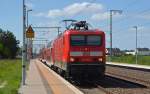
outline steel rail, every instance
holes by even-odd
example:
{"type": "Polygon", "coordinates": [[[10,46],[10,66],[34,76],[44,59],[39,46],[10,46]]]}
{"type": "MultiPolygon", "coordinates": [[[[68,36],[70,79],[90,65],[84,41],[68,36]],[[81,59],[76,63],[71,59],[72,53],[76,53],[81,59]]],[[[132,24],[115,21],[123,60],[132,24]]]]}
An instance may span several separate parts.
{"type": "MultiPolygon", "coordinates": [[[[121,75],[109,72],[106,72],[106,74],[113,76],[117,77],[115,76],[119,77],[123,77],[120,79],[124,78],[128,80],[134,80],[142,83],[149,84],[150,86],[150,81],[147,81],[140,79],[132,77],[121,75]]],[[[150,87],[149,85],[148,87],[150,87]]]]}

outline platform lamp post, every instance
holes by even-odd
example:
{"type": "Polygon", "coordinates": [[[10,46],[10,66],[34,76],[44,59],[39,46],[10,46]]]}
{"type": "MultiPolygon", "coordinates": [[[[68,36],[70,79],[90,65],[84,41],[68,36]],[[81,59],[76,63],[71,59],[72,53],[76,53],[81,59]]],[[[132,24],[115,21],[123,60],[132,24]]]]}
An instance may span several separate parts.
{"type": "Polygon", "coordinates": [[[136,47],[135,52],[136,58],[136,64],[138,64],[138,60],[137,59],[138,59],[137,46],[137,31],[138,27],[137,26],[133,26],[134,29],[135,27],[136,35],[136,47]]]}
{"type": "Polygon", "coordinates": [[[116,13],[122,14],[122,10],[110,10],[110,62],[112,58],[112,20],[113,14],[118,14],[116,13]]]}
{"type": "Polygon", "coordinates": [[[22,54],[22,85],[25,85],[26,71],[26,50],[25,39],[26,35],[25,37],[26,27],[26,11],[25,0],[23,0],[23,41],[22,54]]]}

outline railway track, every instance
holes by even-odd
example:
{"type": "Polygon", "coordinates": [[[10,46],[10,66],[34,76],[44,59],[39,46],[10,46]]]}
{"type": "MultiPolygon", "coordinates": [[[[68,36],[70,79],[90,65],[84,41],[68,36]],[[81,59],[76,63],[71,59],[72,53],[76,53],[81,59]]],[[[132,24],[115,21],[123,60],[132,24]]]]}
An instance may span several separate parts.
{"type": "Polygon", "coordinates": [[[108,68],[106,70],[106,74],[114,77],[130,81],[142,84],[148,87],[149,89],[150,87],[150,72],[142,70],[134,69],[132,69],[124,67],[110,66],[105,67],[108,68]]]}
{"type": "MultiPolygon", "coordinates": [[[[120,79],[110,76],[106,76],[106,78],[104,79],[93,81],[87,81],[83,82],[86,84],[81,85],[77,85],[75,86],[86,94],[142,94],[140,93],[133,93],[134,91],[139,89],[140,90],[141,88],[142,92],[146,89],[146,87],[140,84],[135,83],[133,82],[127,81],[120,79]]],[[[145,94],[149,94],[148,91],[145,91],[145,94]]]]}
{"type": "Polygon", "coordinates": [[[109,72],[106,73],[106,74],[117,78],[126,80],[140,83],[145,85],[150,88],[150,82],[145,80],[140,79],[133,77],[126,76],[122,75],[109,72]],[[148,85],[147,86],[147,84],[148,84],[148,85]]]}
{"type": "Polygon", "coordinates": [[[103,91],[104,92],[106,93],[104,94],[114,94],[112,92],[108,91],[104,88],[101,86],[97,84],[95,84],[99,90],[103,91]]]}
{"type": "Polygon", "coordinates": [[[85,81],[83,81],[85,82],[79,85],[77,85],[75,86],[85,94],[94,94],[92,93],[97,94],[114,94],[110,92],[100,85],[99,86],[98,82],[92,81],[87,81],[89,80],[85,81]]]}

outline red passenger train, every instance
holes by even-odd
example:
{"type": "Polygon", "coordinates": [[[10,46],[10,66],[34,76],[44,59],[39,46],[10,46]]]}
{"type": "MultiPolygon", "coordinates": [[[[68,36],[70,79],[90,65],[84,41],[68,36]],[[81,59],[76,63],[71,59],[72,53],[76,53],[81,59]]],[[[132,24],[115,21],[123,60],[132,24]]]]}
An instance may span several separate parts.
{"type": "Polygon", "coordinates": [[[98,76],[96,77],[104,76],[105,70],[105,65],[106,59],[105,54],[105,35],[103,31],[97,29],[95,30],[89,29],[88,24],[84,21],[79,21],[81,22],[76,22],[71,24],[70,27],[61,34],[52,42],[50,47],[45,50],[46,49],[41,50],[45,52],[43,56],[45,59],[50,59],[52,62],[51,67],[58,71],[63,75],[67,76],[65,77],[80,76],[98,76]],[[49,55],[45,53],[46,50],[49,51],[49,55]],[[44,55],[48,55],[50,57],[48,58],[44,55]]]}

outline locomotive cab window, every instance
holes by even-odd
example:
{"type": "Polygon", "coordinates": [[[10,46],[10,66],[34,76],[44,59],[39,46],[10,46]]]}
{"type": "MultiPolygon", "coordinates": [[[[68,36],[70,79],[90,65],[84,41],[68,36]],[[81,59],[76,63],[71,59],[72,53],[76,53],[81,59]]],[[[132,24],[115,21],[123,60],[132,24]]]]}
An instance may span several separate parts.
{"type": "Polygon", "coordinates": [[[71,46],[100,46],[101,44],[101,38],[102,40],[101,36],[95,35],[72,35],[71,38],[70,42],[71,46]]]}
{"type": "Polygon", "coordinates": [[[71,36],[71,45],[74,46],[81,46],[85,45],[85,36],[71,36]]]}
{"type": "Polygon", "coordinates": [[[87,36],[87,45],[96,46],[102,45],[101,44],[101,36],[87,36]]]}

